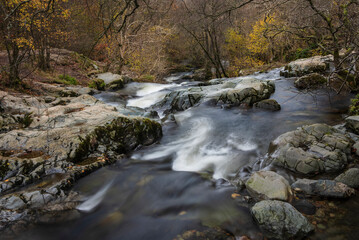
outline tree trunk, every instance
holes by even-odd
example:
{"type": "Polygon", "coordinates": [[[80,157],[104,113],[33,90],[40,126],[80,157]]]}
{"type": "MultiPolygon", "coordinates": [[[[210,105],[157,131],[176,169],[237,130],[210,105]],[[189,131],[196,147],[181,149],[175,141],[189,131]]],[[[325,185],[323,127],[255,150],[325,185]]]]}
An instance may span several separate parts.
{"type": "Polygon", "coordinates": [[[16,86],[20,84],[21,82],[19,75],[19,68],[20,64],[19,59],[19,50],[16,44],[13,44],[12,48],[12,52],[11,50],[10,53],[8,57],[9,61],[9,75],[10,85],[12,86],[16,86]]]}

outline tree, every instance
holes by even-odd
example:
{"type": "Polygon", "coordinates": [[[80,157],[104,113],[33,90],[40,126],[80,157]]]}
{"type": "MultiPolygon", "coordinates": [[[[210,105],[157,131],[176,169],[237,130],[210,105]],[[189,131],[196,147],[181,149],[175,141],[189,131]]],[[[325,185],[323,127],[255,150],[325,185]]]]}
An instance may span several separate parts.
{"type": "Polygon", "coordinates": [[[0,21],[1,43],[6,49],[8,57],[8,66],[6,70],[11,84],[16,85],[21,82],[20,75],[20,67],[26,58],[32,52],[36,54],[36,50],[38,50],[38,62],[40,67],[46,69],[48,68],[50,55],[48,50],[50,46],[50,37],[57,39],[65,33],[57,28],[58,24],[55,20],[61,18],[66,20],[69,16],[68,10],[61,8],[61,4],[65,3],[69,0],[0,0],[0,21]]]}
{"type": "Polygon", "coordinates": [[[254,0],[233,1],[225,0],[189,0],[184,2],[181,6],[182,10],[181,14],[183,19],[180,23],[180,25],[188,34],[191,37],[195,40],[202,50],[207,60],[206,65],[207,69],[211,66],[215,68],[215,73],[217,78],[228,77],[223,62],[223,53],[222,46],[224,42],[225,30],[231,21],[232,13],[254,1],[254,0]]]}

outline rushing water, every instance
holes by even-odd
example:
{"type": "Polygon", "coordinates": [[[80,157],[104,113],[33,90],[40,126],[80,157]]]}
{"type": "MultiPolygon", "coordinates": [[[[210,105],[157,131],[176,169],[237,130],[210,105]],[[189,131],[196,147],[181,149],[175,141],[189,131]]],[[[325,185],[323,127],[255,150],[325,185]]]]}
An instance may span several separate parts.
{"type": "MultiPolygon", "coordinates": [[[[333,125],[340,123],[349,103],[349,97],[338,96],[323,90],[314,93],[308,92],[299,92],[293,88],[293,80],[280,78],[278,69],[266,73],[253,75],[259,79],[275,81],[276,91],[272,97],[281,104],[282,110],[278,112],[270,112],[261,110],[236,108],[226,109],[205,103],[174,115],[174,119],[162,122],[164,136],[159,143],[136,151],[128,160],[102,169],[79,181],[73,189],[88,197],[77,207],[81,214],[72,220],[67,218],[57,222],[38,226],[25,236],[34,239],[76,239],[171,239],[188,230],[202,230],[208,227],[219,226],[238,236],[246,235],[254,239],[262,239],[258,229],[253,221],[247,203],[230,198],[235,189],[221,180],[208,180],[208,175],[214,179],[231,178],[238,174],[245,179],[253,170],[259,170],[261,166],[259,160],[265,156],[270,142],[283,133],[294,129],[305,124],[326,123],[333,125]]],[[[132,83],[119,93],[101,93],[98,98],[114,106],[127,107],[123,114],[132,115],[143,114],[142,108],[147,108],[158,102],[169,92],[179,88],[189,88],[197,83],[180,80],[189,73],[184,73],[167,78],[168,84],[132,83]]],[[[319,239],[326,239],[325,235],[314,236],[319,239]]],[[[163,118],[163,109],[156,109],[163,118]]]]}

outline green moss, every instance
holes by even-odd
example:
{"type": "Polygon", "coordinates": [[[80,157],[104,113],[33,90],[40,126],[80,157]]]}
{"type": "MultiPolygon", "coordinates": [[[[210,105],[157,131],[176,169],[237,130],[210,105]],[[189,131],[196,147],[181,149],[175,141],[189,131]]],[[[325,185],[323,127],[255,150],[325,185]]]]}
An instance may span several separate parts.
{"type": "Polygon", "coordinates": [[[54,81],[61,84],[70,85],[76,85],[78,84],[77,80],[73,77],[70,76],[66,74],[62,74],[57,77],[59,78],[54,81]]]}
{"type": "Polygon", "coordinates": [[[138,78],[137,81],[142,82],[154,82],[156,80],[156,76],[148,74],[144,75],[143,75],[138,78]]]}
{"type": "Polygon", "coordinates": [[[351,104],[352,103],[349,108],[349,115],[359,115],[359,93],[355,98],[351,100],[351,104]]]}
{"type": "Polygon", "coordinates": [[[9,164],[8,160],[4,161],[0,161],[0,179],[2,179],[3,181],[3,179],[6,175],[9,170],[10,170],[9,165],[9,164]]]}
{"type": "Polygon", "coordinates": [[[80,143],[72,160],[74,162],[78,162],[97,150],[100,145],[105,147],[105,151],[112,151],[121,154],[125,154],[131,151],[138,146],[151,144],[162,136],[162,129],[159,123],[146,119],[131,119],[124,117],[119,117],[107,125],[98,127],[90,134],[84,138],[80,138],[80,143]]]}
{"type": "Polygon", "coordinates": [[[106,89],[105,88],[106,84],[105,84],[104,80],[100,79],[96,79],[92,80],[89,84],[88,87],[102,91],[106,89]]]}
{"type": "Polygon", "coordinates": [[[118,90],[124,88],[125,85],[123,80],[121,79],[117,80],[112,82],[111,83],[108,87],[109,90],[118,90]]]}

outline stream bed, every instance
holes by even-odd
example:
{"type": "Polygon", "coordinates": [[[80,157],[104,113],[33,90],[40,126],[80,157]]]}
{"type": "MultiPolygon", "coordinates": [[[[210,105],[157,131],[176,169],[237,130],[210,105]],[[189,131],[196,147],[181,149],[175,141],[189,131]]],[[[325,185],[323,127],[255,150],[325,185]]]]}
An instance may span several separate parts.
{"type": "MultiPolygon", "coordinates": [[[[250,204],[232,196],[236,188],[222,179],[232,179],[239,176],[245,180],[252,172],[263,168],[261,159],[266,155],[270,142],[280,135],[303,125],[318,123],[326,123],[330,125],[340,124],[350,102],[351,96],[342,96],[326,90],[320,90],[313,92],[300,92],[293,87],[293,80],[280,77],[278,68],[269,72],[250,76],[264,80],[273,80],[277,89],[271,98],[277,100],[281,107],[281,111],[274,112],[251,108],[224,108],[206,103],[175,114],[169,118],[165,117],[164,109],[155,109],[163,120],[163,136],[160,143],[139,149],[122,162],[101,169],[77,182],[74,189],[88,198],[77,208],[82,212],[71,220],[58,221],[39,224],[29,232],[24,233],[23,239],[68,239],[153,239],[158,240],[173,239],[187,231],[205,231],[210,228],[217,227],[224,229],[238,237],[246,236],[254,240],[263,238],[250,213],[250,204]]],[[[130,83],[125,89],[115,93],[104,92],[95,97],[111,105],[125,107],[124,115],[141,115],[144,108],[149,108],[164,98],[166,94],[178,89],[191,88],[199,83],[183,80],[184,73],[168,78],[168,84],[130,83]]],[[[326,230],[316,232],[310,239],[327,239],[338,236],[334,239],[353,239],[355,232],[359,231],[359,221],[356,210],[347,212],[345,220],[332,223],[335,227],[329,235],[326,230]]],[[[344,209],[357,208],[359,199],[355,197],[347,201],[337,203],[344,209]]],[[[294,181],[295,177],[288,173],[287,178],[294,181]]]]}

